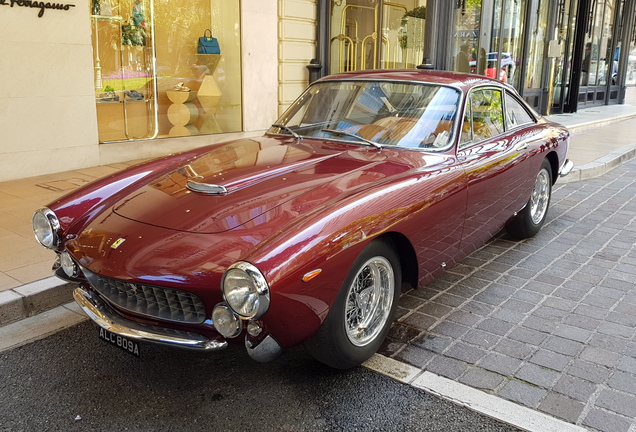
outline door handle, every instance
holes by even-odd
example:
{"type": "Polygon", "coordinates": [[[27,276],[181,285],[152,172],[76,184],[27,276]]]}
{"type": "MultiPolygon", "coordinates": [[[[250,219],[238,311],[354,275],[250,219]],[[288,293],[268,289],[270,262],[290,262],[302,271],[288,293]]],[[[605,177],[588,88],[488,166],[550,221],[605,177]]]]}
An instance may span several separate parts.
{"type": "Polygon", "coordinates": [[[528,143],[522,143],[515,147],[516,152],[517,151],[520,151],[528,149],[529,145],[528,143]]]}

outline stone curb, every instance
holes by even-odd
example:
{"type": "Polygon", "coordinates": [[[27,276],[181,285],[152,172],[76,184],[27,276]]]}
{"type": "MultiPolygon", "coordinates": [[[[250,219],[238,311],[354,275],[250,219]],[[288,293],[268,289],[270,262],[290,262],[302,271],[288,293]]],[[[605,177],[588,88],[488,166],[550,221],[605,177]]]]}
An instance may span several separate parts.
{"type": "Polygon", "coordinates": [[[614,151],[592,162],[573,168],[569,175],[558,180],[561,183],[569,183],[598,177],[623,164],[633,159],[636,155],[636,144],[632,144],[614,151]]]}
{"type": "Polygon", "coordinates": [[[61,280],[53,276],[48,278],[34,282],[6,291],[0,292],[0,327],[38,314],[66,303],[72,298],[72,291],[75,285],[61,280]]]}

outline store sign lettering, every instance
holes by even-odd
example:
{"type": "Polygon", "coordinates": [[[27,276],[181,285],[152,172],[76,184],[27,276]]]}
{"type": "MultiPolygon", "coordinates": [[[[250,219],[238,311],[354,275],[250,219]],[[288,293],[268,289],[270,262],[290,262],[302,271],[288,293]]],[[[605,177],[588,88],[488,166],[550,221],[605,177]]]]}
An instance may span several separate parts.
{"type": "Polygon", "coordinates": [[[459,30],[454,33],[454,37],[457,38],[477,38],[478,36],[478,32],[475,28],[475,30],[459,30]]]}
{"type": "Polygon", "coordinates": [[[76,6],[73,4],[67,4],[46,2],[42,1],[22,0],[0,0],[0,5],[6,5],[12,7],[16,6],[20,7],[24,7],[35,8],[39,9],[38,17],[42,17],[44,13],[45,9],[69,10],[71,8],[76,6]]]}

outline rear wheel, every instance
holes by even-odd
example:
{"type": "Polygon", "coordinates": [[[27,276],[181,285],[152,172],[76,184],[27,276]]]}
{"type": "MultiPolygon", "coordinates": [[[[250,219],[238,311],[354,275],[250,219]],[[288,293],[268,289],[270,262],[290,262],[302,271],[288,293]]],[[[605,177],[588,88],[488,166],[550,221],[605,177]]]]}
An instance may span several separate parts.
{"type": "Polygon", "coordinates": [[[340,369],[346,369],[356,366],[368,359],[379,349],[389,330],[397,307],[401,284],[401,271],[398,257],[392,246],[386,241],[376,240],[367,246],[355,260],[327,317],[316,334],[306,344],[309,351],[316,359],[329,366],[340,369]]]}
{"type": "Polygon", "coordinates": [[[552,184],[552,169],[549,161],[545,159],[536,178],[532,193],[525,207],[507,226],[507,231],[513,236],[521,239],[531,237],[538,233],[545,221],[551,198],[552,184]]]}

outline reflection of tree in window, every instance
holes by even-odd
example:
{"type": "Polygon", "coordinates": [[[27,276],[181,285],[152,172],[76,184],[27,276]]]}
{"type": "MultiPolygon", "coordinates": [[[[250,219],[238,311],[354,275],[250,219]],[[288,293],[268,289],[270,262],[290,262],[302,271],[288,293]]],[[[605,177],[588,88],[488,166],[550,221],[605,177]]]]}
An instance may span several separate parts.
{"type": "Polygon", "coordinates": [[[472,107],[473,132],[475,141],[486,139],[504,132],[504,125],[501,92],[496,90],[479,90],[472,93],[471,97],[472,107]]]}

